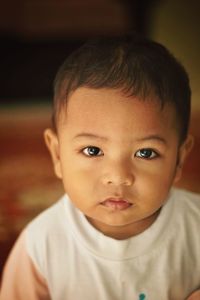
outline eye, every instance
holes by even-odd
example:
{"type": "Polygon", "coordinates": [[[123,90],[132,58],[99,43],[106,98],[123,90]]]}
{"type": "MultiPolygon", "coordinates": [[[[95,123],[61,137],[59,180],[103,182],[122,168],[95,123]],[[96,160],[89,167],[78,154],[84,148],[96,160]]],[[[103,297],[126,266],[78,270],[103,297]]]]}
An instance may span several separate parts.
{"type": "Polygon", "coordinates": [[[93,146],[89,146],[85,148],[81,151],[87,156],[93,157],[98,156],[102,156],[103,154],[102,150],[98,147],[93,146]]]}
{"type": "Polygon", "coordinates": [[[146,148],[138,150],[135,154],[135,157],[143,158],[146,159],[150,159],[148,160],[158,157],[158,155],[153,149],[149,148],[146,148]]]}

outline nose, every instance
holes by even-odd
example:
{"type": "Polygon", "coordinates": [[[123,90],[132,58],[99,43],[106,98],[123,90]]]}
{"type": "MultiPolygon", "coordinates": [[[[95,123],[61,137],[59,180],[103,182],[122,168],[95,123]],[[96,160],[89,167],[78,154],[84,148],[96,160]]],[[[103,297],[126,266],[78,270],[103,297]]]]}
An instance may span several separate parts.
{"type": "Polygon", "coordinates": [[[135,177],[133,173],[132,167],[130,162],[126,162],[122,161],[120,162],[115,162],[109,163],[109,167],[108,165],[102,177],[103,183],[105,185],[109,185],[122,186],[120,185],[130,186],[134,183],[135,179],[135,177]]]}

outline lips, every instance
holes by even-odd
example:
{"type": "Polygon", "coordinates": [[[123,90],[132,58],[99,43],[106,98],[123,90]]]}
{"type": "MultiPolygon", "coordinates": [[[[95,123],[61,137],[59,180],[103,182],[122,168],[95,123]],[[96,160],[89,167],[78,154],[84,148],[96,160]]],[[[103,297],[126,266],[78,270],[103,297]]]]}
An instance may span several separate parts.
{"type": "Polygon", "coordinates": [[[110,208],[114,210],[123,210],[128,209],[131,205],[132,207],[132,202],[131,204],[128,200],[120,198],[110,198],[108,199],[104,200],[106,201],[101,202],[101,206],[102,205],[106,207],[110,208]]]}

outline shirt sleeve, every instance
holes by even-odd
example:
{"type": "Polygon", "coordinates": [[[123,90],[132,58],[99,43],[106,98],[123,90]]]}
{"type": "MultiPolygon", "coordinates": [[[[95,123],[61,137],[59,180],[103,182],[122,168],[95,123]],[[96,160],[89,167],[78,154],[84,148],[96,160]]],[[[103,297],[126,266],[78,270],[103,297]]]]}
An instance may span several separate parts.
{"type": "Polygon", "coordinates": [[[18,239],[13,248],[6,263],[3,274],[1,287],[0,294],[0,300],[28,300],[51,300],[48,290],[47,284],[45,279],[40,273],[37,269],[27,252],[26,245],[25,236],[25,232],[23,232],[18,239]]]}

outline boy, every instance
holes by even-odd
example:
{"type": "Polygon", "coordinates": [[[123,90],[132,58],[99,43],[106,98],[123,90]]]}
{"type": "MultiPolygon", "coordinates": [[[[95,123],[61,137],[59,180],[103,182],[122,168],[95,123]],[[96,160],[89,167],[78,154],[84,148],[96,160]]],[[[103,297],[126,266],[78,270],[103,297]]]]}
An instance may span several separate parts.
{"type": "Polygon", "coordinates": [[[1,300],[42,300],[46,299],[61,300],[95,300],[173,300],[200,299],[199,292],[189,296],[200,287],[200,234],[200,197],[192,193],[172,188],[172,184],[179,180],[185,159],[192,147],[192,138],[188,133],[190,113],[190,90],[188,77],[184,69],[168,51],[160,44],[134,36],[126,37],[100,38],[88,42],[70,56],[59,70],[55,80],[53,128],[45,130],[45,140],[51,154],[56,175],[62,180],[66,193],[63,198],[29,224],[19,238],[6,265],[2,287],[1,300]]]}

